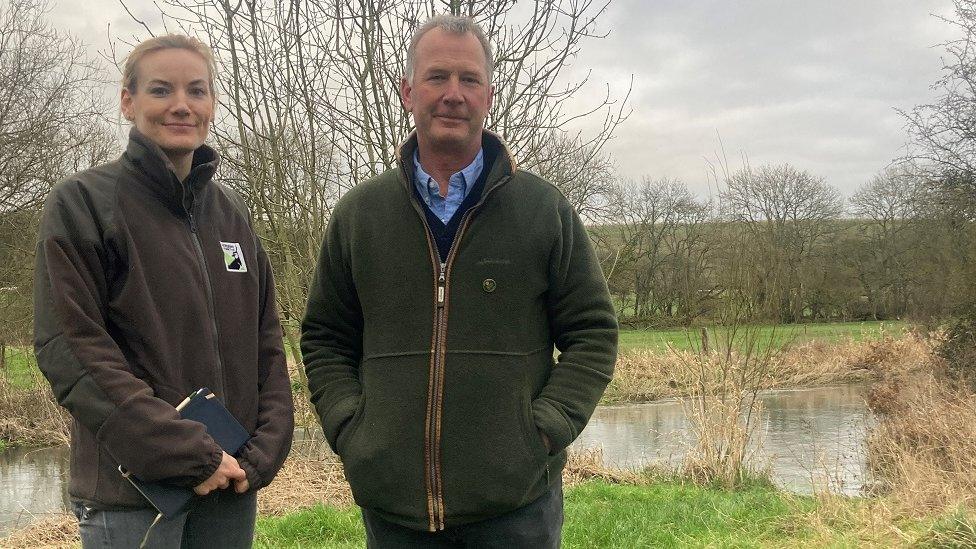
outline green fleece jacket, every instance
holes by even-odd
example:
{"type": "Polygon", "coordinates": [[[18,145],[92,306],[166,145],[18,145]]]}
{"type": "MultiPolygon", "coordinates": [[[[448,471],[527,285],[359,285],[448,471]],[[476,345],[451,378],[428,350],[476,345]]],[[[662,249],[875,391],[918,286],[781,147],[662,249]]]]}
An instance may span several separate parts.
{"type": "Polygon", "coordinates": [[[566,448],[584,428],[612,375],[617,343],[617,325],[607,286],[583,225],[570,204],[555,187],[531,173],[517,170],[503,142],[485,131],[484,145],[496,149],[480,201],[466,212],[446,262],[442,265],[412,187],[414,135],[399,150],[400,165],[350,190],[336,205],[325,236],[302,328],[302,347],[312,400],[329,443],[340,456],[357,503],[394,522],[417,529],[432,531],[496,516],[528,504],[541,495],[562,471],[566,448]],[[551,440],[552,452],[547,452],[539,429],[551,440]]]}

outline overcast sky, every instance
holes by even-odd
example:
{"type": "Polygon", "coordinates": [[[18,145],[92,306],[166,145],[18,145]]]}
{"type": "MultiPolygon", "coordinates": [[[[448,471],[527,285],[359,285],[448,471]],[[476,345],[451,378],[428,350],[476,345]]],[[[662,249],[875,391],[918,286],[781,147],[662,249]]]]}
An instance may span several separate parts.
{"type": "MultiPolygon", "coordinates": [[[[608,148],[622,177],[637,179],[643,176],[678,178],[703,195],[715,186],[709,183],[706,159],[715,160],[721,138],[733,169],[740,166],[743,153],[753,165],[787,162],[821,177],[848,195],[903,152],[905,126],[895,108],[907,109],[935,98],[929,87],[941,75],[941,44],[953,30],[931,14],[951,15],[951,0],[820,0],[814,1],[614,0],[602,19],[601,30],[610,32],[609,38],[587,42],[573,70],[593,69],[592,80],[598,84],[610,83],[612,93],[623,94],[633,75],[632,113],[608,148]]],[[[76,34],[95,47],[105,49],[107,24],[115,35],[142,34],[116,0],[54,0],[51,22],[76,34]]],[[[152,2],[130,2],[138,16],[152,19],[152,2]]]]}

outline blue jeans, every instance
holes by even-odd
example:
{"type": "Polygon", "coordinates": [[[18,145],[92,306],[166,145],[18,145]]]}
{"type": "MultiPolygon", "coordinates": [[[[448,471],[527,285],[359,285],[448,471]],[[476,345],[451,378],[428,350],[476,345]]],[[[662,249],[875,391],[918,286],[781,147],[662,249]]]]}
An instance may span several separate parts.
{"type": "Polygon", "coordinates": [[[386,521],[367,509],[361,509],[367,536],[367,547],[371,549],[403,549],[414,548],[421,549],[450,548],[509,549],[559,549],[563,519],[563,495],[561,479],[557,479],[542,496],[527,505],[503,515],[482,521],[451,527],[436,533],[415,530],[386,521]]]}
{"type": "Polygon", "coordinates": [[[78,520],[83,549],[105,548],[134,549],[139,547],[148,532],[145,548],[162,549],[180,548],[221,549],[251,548],[253,542],[256,511],[256,491],[238,495],[231,490],[218,490],[206,496],[195,498],[186,510],[172,519],[162,519],[149,530],[157,514],[155,508],[124,510],[99,510],[78,502],[73,502],[74,513],[78,520]]]}

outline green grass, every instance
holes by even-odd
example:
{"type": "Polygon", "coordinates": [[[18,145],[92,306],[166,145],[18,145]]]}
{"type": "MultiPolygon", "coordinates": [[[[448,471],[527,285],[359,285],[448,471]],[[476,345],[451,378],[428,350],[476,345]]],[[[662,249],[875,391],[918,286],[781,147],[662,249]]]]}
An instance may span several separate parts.
{"type": "Polygon", "coordinates": [[[358,508],[337,509],[332,507],[318,506],[279,517],[262,517],[258,519],[256,529],[255,548],[312,548],[316,547],[342,549],[361,548],[365,546],[365,535],[358,508]]]}
{"type": "MultiPolygon", "coordinates": [[[[563,534],[563,548],[610,548],[691,546],[740,547],[791,545],[802,542],[810,533],[802,522],[802,513],[817,506],[813,499],[785,495],[769,485],[758,484],[737,490],[701,487],[679,482],[655,482],[648,486],[611,485],[600,482],[592,482],[567,490],[565,503],[565,524],[563,534]]],[[[265,517],[258,520],[256,547],[277,548],[339,548],[364,547],[364,533],[357,508],[340,509],[320,506],[279,517],[265,517]]]]}
{"type": "Polygon", "coordinates": [[[33,350],[29,347],[23,347],[9,346],[5,348],[4,357],[5,368],[0,369],[0,377],[6,380],[15,388],[29,388],[42,379],[41,374],[37,368],[36,363],[33,357],[33,350]]]}
{"type": "Polygon", "coordinates": [[[810,535],[798,520],[798,510],[812,509],[815,504],[811,498],[788,499],[771,486],[757,485],[734,491],[702,487],[686,483],[664,482],[643,486],[615,486],[602,483],[587,483],[568,492],[566,500],[566,522],[564,532],[564,548],[608,547],[670,547],[685,546],[750,547],[762,545],[791,546],[810,535]]]}
{"type": "MultiPolygon", "coordinates": [[[[877,322],[818,323],[772,326],[761,326],[758,336],[758,342],[769,342],[771,335],[773,342],[778,345],[789,342],[800,343],[815,340],[830,342],[843,342],[851,339],[857,341],[880,338],[882,331],[898,336],[907,328],[907,323],[900,321],[877,322]]],[[[678,349],[691,349],[700,345],[700,328],[677,328],[673,329],[650,330],[620,329],[620,350],[625,351],[630,350],[645,349],[661,353],[667,352],[669,343],[678,349]]],[[[722,328],[709,328],[709,337],[721,339],[723,333],[722,328]]]]}

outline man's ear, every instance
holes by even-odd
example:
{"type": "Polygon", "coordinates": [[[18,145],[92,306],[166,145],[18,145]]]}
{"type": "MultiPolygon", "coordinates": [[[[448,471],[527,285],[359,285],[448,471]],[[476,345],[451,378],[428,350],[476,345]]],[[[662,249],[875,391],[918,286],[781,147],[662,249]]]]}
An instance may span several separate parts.
{"type": "Polygon", "coordinates": [[[493,106],[493,101],[495,88],[492,84],[489,88],[488,95],[488,99],[487,104],[489,112],[493,106]]]}
{"type": "Polygon", "coordinates": [[[412,113],[412,108],[411,93],[412,89],[410,84],[406,78],[401,78],[400,85],[400,95],[402,104],[405,110],[412,113]]]}

